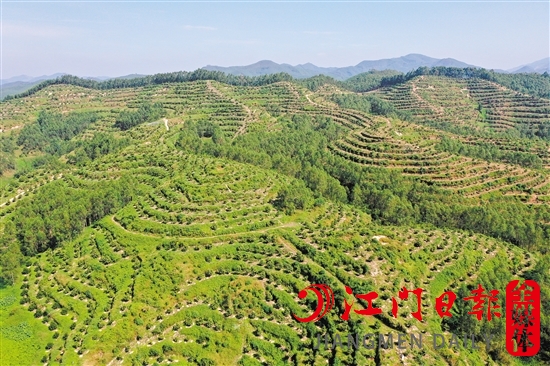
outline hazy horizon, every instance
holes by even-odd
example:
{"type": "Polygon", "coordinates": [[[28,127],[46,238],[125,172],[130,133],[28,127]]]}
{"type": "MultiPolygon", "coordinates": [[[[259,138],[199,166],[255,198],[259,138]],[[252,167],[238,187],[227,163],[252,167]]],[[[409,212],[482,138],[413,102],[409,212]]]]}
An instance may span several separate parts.
{"type": "Polygon", "coordinates": [[[60,2],[55,3],[4,1],[2,5],[2,79],[23,75],[37,76],[66,73],[82,76],[119,76],[131,74],[150,74],[183,70],[190,71],[209,65],[225,66],[248,65],[264,59],[293,65],[309,63],[322,67],[340,67],[357,65],[360,61],[400,57],[414,52],[435,58],[453,58],[466,63],[490,69],[507,69],[534,62],[549,56],[549,2],[485,2],[481,3],[451,2],[334,3],[288,2],[251,3],[220,2],[184,3],[104,3],[100,4],[60,2]]]}

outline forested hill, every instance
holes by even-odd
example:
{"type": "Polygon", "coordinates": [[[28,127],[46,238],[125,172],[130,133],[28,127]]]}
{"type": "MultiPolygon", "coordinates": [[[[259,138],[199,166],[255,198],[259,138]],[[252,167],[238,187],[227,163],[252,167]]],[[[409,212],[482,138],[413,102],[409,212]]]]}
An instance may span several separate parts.
{"type": "Polygon", "coordinates": [[[383,87],[398,85],[406,82],[419,76],[440,76],[458,79],[470,79],[477,78],[497,83],[510,89],[522,93],[546,99],[550,99],[550,75],[547,73],[541,74],[531,73],[505,74],[483,69],[475,68],[466,68],[436,67],[432,68],[422,67],[413,71],[403,74],[390,71],[378,72],[375,71],[358,75],[345,81],[341,85],[349,90],[357,92],[364,92],[373,90],[383,87]]]}
{"type": "Polygon", "coordinates": [[[104,81],[85,79],[69,75],[64,75],[55,79],[44,81],[28,90],[19,94],[7,96],[5,100],[29,96],[50,85],[65,84],[100,90],[141,87],[166,83],[174,83],[201,80],[213,80],[232,85],[247,86],[256,86],[265,85],[281,81],[295,81],[307,86],[313,90],[318,86],[330,83],[354,92],[364,92],[387,86],[400,84],[420,75],[432,75],[456,78],[479,78],[498,83],[513,90],[538,97],[550,99],[550,77],[548,73],[540,74],[533,73],[523,74],[504,74],[478,68],[459,68],[438,66],[430,68],[426,67],[421,67],[405,74],[393,70],[379,71],[371,71],[359,74],[344,81],[338,81],[328,76],[320,75],[312,78],[296,80],[286,73],[272,74],[252,77],[248,76],[238,76],[217,71],[209,71],[202,68],[192,72],[183,72],[164,73],[129,79],[112,79],[104,81]]]}
{"type": "Polygon", "coordinates": [[[132,88],[155,85],[166,83],[177,83],[201,80],[213,80],[232,85],[249,86],[254,86],[265,85],[281,81],[289,81],[293,79],[290,75],[282,73],[254,77],[238,76],[227,74],[217,71],[208,71],[203,69],[199,69],[192,72],[180,71],[182,72],[164,73],[135,78],[123,79],[119,78],[100,81],[85,79],[70,75],[64,75],[58,78],[44,81],[23,93],[6,97],[5,100],[25,97],[33,94],[51,85],[65,84],[100,90],[104,90],[124,88],[132,88]]]}
{"type": "Polygon", "coordinates": [[[536,279],[541,286],[541,352],[528,362],[542,366],[550,361],[550,259],[550,120],[547,99],[526,95],[465,69],[429,69],[410,74],[369,73],[351,80],[355,87],[324,77],[295,81],[285,74],[251,79],[201,71],[101,83],[66,76],[1,104],[0,165],[0,343],[3,364],[113,364],[284,365],[364,365],[409,363],[522,365],[523,360],[510,356],[504,346],[504,320],[478,321],[469,314],[471,303],[463,301],[479,283],[487,290],[499,289],[499,304],[503,305],[506,285],[512,279],[536,279]],[[407,332],[472,334],[476,347],[385,349],[314,349],[317,335],[407,332]],[[334,289],[336,306],[318,323],[298,323],[291,314],[303,316],[314,311],[315,298],[298,299],[298,292],[312,283],[325,283],[334,289]],[[380,294],[374,303],[383,313],[364,317],[352,312],[349,321],[341,320],[344,300],[367,306],[353,296],[376,290],[380,294]],[[392,316],[392,300],[402,288],[422,288],[422,322],[412,317],[415,301],[398,300],[399,316],[392,316]],[[450,318],[440,318],[434,307],[437,297],[449,289],[459,296],[450,318]],[[491,350],[485,349],[482,334],[495,335],[491,350]]]}

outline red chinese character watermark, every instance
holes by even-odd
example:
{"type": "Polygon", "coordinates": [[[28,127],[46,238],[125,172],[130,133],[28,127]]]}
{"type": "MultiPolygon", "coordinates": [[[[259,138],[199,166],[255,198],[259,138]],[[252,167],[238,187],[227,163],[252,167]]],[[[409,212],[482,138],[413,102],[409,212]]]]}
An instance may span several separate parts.
{"type": "Polygon", "coordinates": [[[473,307],[471,312],[468,312],[468,314],[476,315],[478,321],[482,319],[485,312],[486,312],[488,321],[491,321],[493,316],[500,318],[502,313],[493,311],[500,308],[500,306],[496,304],[498,292],[500,291],[496,290],[491,290],[489,294],[485,294],[485,289],[479,284],[477,289],[471,291],[474,296],[467,297],[463,299],[466,301],[474,301],[475,303],[473,307]]]}
{"type": "MultiPolygon", "coordinates": [[[[362,294],[355,296],[358,298],[367,301],[367,305],[366,309],[358,310],[353,310],[356,314],[369,316],[370,315],[374,315],[382,313],[382,310],[379,308],[375,308],[372,303],[379,295],[373,291],[366,294],[362,294]]],[[[345,310],[341,317],[344,321],[349,319],[349,314],[351,310],[353,303],[349,304],[346,299],[344,303],[345,310]]],[[[348,286],[346,286],[346,291],[349,295],[353,295],[353,290],[348,286]]]]}
{"type": "Polygon", "coordinates": [[[506,347],[509,353],[514,356],[532,356],[538,353],[540,346],[540,287],[534,280],[525,280],[521,285],[519,280],[515,280],[510,282],[506,288],[506,347]]]}
{"type": "MultiPolygon", "coordinates": [[[[509,353],[514,356],[532,356],[538,353],[540,346],[540,286],[532,280],[519,281],[515,280],[510,282],[506,288],[506,347],[509,353]]],[[[490,322],[494,317],[500,318],[501,314],[498,310],[502,308],[497,304],[499,291],[495,290],[487,291],[479,284],[476,289],[471,291],[472,295],[462,299],[466,301],[472,301],[474,304],[468,314],[475,315],[478,321],[485,319],[490,322]]],[[[334,292],[328,285],[320,284],[314,284],[300,291],[298,295],[299,299],[305,299],[309,291],[317,296],[317,304],[315,310],[310,316],[302,318],[292,314],[295,319],[300,322],[316,322],[325,316],[334,306],[334,292]]],[[[451,291],[446,291],[435,299],[435,309],[440,318],[447,317],[452,317],[451,310],[457,298],[456,294],[451,291]]],[[[355,297],[366,302],[366,308],[352,311],[359,315],[366,316],[381,314],[383,309],[374,306],[373,301],[377,299],[378,295],[374,290],[365,294],[354,295],[355,297]]],[[[400,300],[408,300],[410,292],[416,297],[417,310],[410,314],[422,322],[421,306],[423,289],[419,288],[412,290],[402,288],[398,294],[400,300]]],[[[340,318],[345,321],[349,320],[350,314],[355,301],[349,302],[344,298],[344,312],[340,318]]],[[[396,319],[398,312],[398,301],[392,297],[392,314],[396,319]]],[[[353,290],[347,285],[345,289],[348,295],[353,295],[353,290]]]]}
{"type": "Polygon", "coordinates": [[[299,298],[302,299],[306,298],[308,291],[312,291],[317,297],[317,306],[315,311],[309,317],[301,318],[292,313],[294,318],[300,322],[315,322],[319,320],[327,313],[331,310],[334,304],[334,295],[332,289],[328,285],[320,284],[314,284],[300,291],[298,295],[299,298]]]}
{"type": "Polygon", "coordinates": [[[450,311],[457,297],[455,293],[451,291],[446,291],[440,296],[435,299],[436,301],[435,308],[440,318],[447,317],[453,317],[450,311]],[[446,296],[446,301],[444,300],[446,296]]]}
{"type": "MultiPolygon", "coordinates": [[[[422,321],[421,304],[421,297],[423,290],[422,288],[417,288],[413,290],[409,290],[403,287],[398,293],[400,300],[407,300],[409,296],[409,293],[413,293],[416,297],[417,305],[417,309],[415,312],[411,312],[412,316],[421,321],[422,321]]],[[[396,319],[397,317],[398,304],[396,299],[392,297],[392,314],[396,319]]]]}

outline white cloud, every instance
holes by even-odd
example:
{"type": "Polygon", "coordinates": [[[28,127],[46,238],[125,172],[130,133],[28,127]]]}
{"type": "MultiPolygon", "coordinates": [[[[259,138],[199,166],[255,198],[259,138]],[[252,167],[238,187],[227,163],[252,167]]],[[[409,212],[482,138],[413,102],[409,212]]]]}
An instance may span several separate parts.
{"type": "Polygon", "coordinates": [[[201,26],[185,25],[183,28],[186,30],[195,30],[210,31],[214,31],[218,29],[213,27],[207,26],[201,26]]]}
{"type": "Polygon", "coordinates": [[[211,44],[230,45],[259,45],[264,43],[260,41],[252,39],[250,40],[227,39],[214,39],[212,40],[208,40],[207,42],[211,44]]]}
{"type": "Polygon", "coordinates": [[[28,37],[53,38],[60,38],[68,36],[72,33],[68,28],[64,27],[54,26],[24,25],[20,24],[2,23],[2,36],[21,37],[19,36],[28,37]]]}
{"type": "Polygon", "coordinates": [[[313,35],[333,35],[337,34],[337,32],[327,31],[305,31],[302,33],[313,35]]]}

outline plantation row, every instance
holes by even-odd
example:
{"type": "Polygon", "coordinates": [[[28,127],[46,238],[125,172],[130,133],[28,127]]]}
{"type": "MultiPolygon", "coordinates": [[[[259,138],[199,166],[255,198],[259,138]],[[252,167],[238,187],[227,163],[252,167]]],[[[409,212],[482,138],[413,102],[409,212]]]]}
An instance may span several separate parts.
{"type": "MultiPolygon", "coordinates": [[[[372,127],[366,130],[358,130],[351,132],[333,146],[332,151],[345,158],[360,164],[385,167],[400,170],[406,174],[417,176],[424,181],[444,188],[448,188],[467,196],[477,196],[495,191],[520,196],[527,200],[532,193],[538,196],[546,196],[547,189],[550,183],[546,174],[538,171],[500,163],[491,163],[451,154],[436,149],[437,140],[431,139],[427,132],[417,128],[413,134],[409,135],[407,125],[402,123],[389,130],[385,124],[373,131],[372,127]],[[397,136],[396,131],[401,131],[397,136]]],[[[541,197],[541,202],[546,198],[541,197]]]]}
{"type": "Polygon", "coordinates": [[[84,137],[93,135],[98,132],[113,132],[112,126],[121,108],[128,108],[132,110],[138,107],[145,101],[162,103],[163,107],[178,115],[182,114],[193,120],[209,120],[220,127],[228,136],[232,136],[241,128],[246,121],[250,121],[252,117],[243,106],[215,91],[210,82],[199,81],[194,83],[187,83],[176,85],[102,91],[85,89],[80,87],[55,85],[23,99],[15,99],[4,103],[1,115],[4,124],[0,128],[7,128],[15,126],[19,128],[33,121],[37,111],[45,107],[49,109],[65,113],[78,110],[97,111],[101,113],[102,117],[99,124],[89,131],[84,137]]]}
{"type": "MultiPolygon", "coordinates": [[[[506,164],[477,156],[479,150],[465,151],[465,146],[483,147],[494,144],[511,153],[529,153],[547,162],[547,144],[537,140],[464,136],[397,119],[395,114],[340,107],[330,95],[343,92],[333,86],[314,93],[297,84],[285,82],[253,87],[231,86],[213,80],[115,90],[88,90],[71,86],[51,86],[29,97],[5,102],[10,113],[5,124],[33,122],[40,109],[67,113],[88,107],[98,113],[99,119],[69,141],[91,141],[102,132],[128,142],[103,154],[100,143],[88,160],[73,162],[75,151],[60,157],[69,164],[49,162],[14,177],[0,191],[0,229],[8,228],[7,222],[16,216],[13,238],[26,243],[44,231],[45,239],[36,256],[25,258],[16,292],[0,299],[0,312],[18,315],[9,328],[0,327],[1,339],[38,347],[42,363],[151,364],[171,363],[260,365],[265,364],[343,364],[454,363],[461,359],[490,361],[485,351],[383,350],[313,350],[317,334],[386,332],[412,330],[424,333],[447,330],[457,333],[502,332],[502,323],[481,324],[470,319],[468,304],[456,304],[452,319],[441,320],[434,309],[435,298],[448,289],[465,298],[476,284],[503,291],[507,280],[532,271],[540,257],[486,236],[482,232],[529,247],[528,240],[538,234],[538,244],[546,234],[531,222],[544,220],[544,213],[527,223],[501,220],[502,207],[492,206],[451,211],[460,225],[479,219],[474,231],[375,225],[366,213],[337,202],[351,202],[382,222],[413,223],[411,216],[435,216],[424,222],[449,221],[445,207],[428,205],[431,184],[460,194],[454,198],[500,195],[519,197],[523,202],[540,204],[550,202],[550,183],[543,169],[522,166],[520,156],[517,164],[506,164]],[[313,294],[300,301],[297,292],[313,283],[326,283],[335,290],[335,308],[318,323],[298,323],[291,315],[308,316],[316,306],[313,294]],[[83,207],[83,221],[75,224],[70,211],[51,209],[68,224],[55,226],[28,199],[39,202],[59,189],[67,195],[83,207]],[[139,111],[145,103],[161,103],[167,122],[156,120],[122,130],[114,126],[122,113],[139,111]],[[357,310],[367,305],[355,296],[373,291],[379,294],[374,303],[383,313],[365,318],[352,312],[350,321],[340,320],[346,299],[357,310]],[[102,196],[88,193],[122,182],[131,182],[127,189],[110,192],[124,203],[99,215],[86,208],[103,206],[102,196]],[[423,287],[421,321],[414,319],[415,299],[399,300],[399,318],[391,314],[391,304],[401,288],[423,287]],[[393,171],[416,177],[427,185],[406,180],[393,171]],[[364,169],[335,155],[362,165],[384,167],[388,170],[364,169]],[[18,212],[24,208],[37,216],[34,222],[18,212]],[[461,146],[443,146],[446,139],[461,141],[461,146]],[[244,161],[274,169],[270,171],[228,159],[244,161]],[[349,285],[354,295],[344,292],[349,285]]],[[[488,123],[489,110],[472,100],[472,92],[461,82],[448,88],[442,80],[425,78],[399,87],[406,107],[406,94],[428,116],[454,122],[461,113],[488,123]]],[[[501,363],[508,363],[502,347],[490,355],[501,363]]],[[[63,208],[68,200],[57,197],[53,205],[63,208]]],[[[540,107],[525,100],[530,114],[540,107]]],[[[509,111],[517,117],[521,109],[514,105],[509,111]]],[[[544,206],[524,207],[534,212],[544,206]]]]}
{"type": "MultiPolygon", "coordinates": [[[[226,87],[223,92],[241,99],[244,104],[252,105],[259,100],[269,106],[268,111],[277,109],[278,113],[295,114],[304,113],[326,117],[351,130],[345,138],[335,144],[332,151],[348,159],[363,164],[393,168],[397,168],[408,174],[419,176],[422,180],[451,189],[467,196],[477,196],[497,191],[509,195],[518,195],[524,200],[532,203],[545,201],[548,188],[550,184],[545,174],[500,164],[488,163],[439,151],[435,147],[438,140],[436,131],[418,126],[403,123],[393,126],[389,120],[377,119],[357,111],[343,109],[318,99],[314,101],[300,88],[287,83],[282,83],[256,88],[257,92],[236,87],[226,87]],[[291,104],[287,101],[293,96],[302,102],[291,104]],[[280,95],[287,95],[282,100],[280,95]]],[[[548,153],[540,148],[528,152],[540,154],[546,162],[548,153]]],[[[464,94],[464,85],[460,84],[455,93],[464,94]]],[[[323,95],[327,92],[322,90],[315,95],[323,95]]],[[[441,89],[445,85],[436,87],[441,89]]]]}
{"type": "Polygon", "coordinates": [[[420,76],[406,83],[391,87],[383,88],[375,94],[394,104],[398,109],[409,111],[417,118],[422,121],[450,123],[457,125],[470,126],[476,128],[481,123],[498,132],[511,128],[516,128],[525,133],[529,132],[542,137],[546,136],[546,126],[550,121],[550,108],[547,100],[524,95],[507,89],[493,82],[480,79],[454,79],[431,76],[420,76]]]}
{"type": "MultiPolygon", "coordinates": [[[[519,275],[536,264],[520,250],[482,236],[457,232],[427,231],[375,226],[367,215],[343,205],[323,204],[310,211],[287,216],[273,206],[278,191],[289,183],[275,173],[228,161],[186,154],[162,144],[141,143],[55,175],[53,171],[39,170],[21,177],[6,198],[20,191],[29,195],[54,178],[75,191],[131,175],[135,182],[135,196],[126,207],[88,227],[75,239],[26,261],[22,275],[20,304],[49,334],[42,341],[44,363],[151,364],[155,363],[242,364],[317,364],[327,359],[338,360],[347,364],[373,364],[376,357],[386,364],[399,362],[399,356],[394,350],[314,350],[312,344],[318,334],[402,330],[410,326],[424,332],[441,325],[433,309],[434,299],[445,288],[459,289],[461,283],[476,284],[482,273],[500,266],[508,273],[519,275]],[[337,305],[325,319],[315,324],[296,322],[290,314],[308,315],[314,307],[313,296],[301,302],[296,295],[310,283],[327,283],[335,290],[337,305]],[[384,310],[379,316],[365,318],[355,315],[347,322],[339,319],[344,298],[353,299],[343,291],[346,285],[352,287],[355,295],[375,290],[380,294],[374,305],[384,310]],[[423,298],[423,323],[411,318],[414,301],[400,301],[399,319],[393,318],[388,305],[402,286],[426,288],[423,298]],[[504,256],[512,259],[510,267],[499,265],[504,256]]],[[[316,115],[346,119],[350,126],[379,126],[377,131],[366,130],[354,135],[362,148],[373,143],[372,153],[389,154],[400,148],[404,159],[407,155],[406,149],[418,147],[419,161],[428,160],[430,145],[387,139],[393,130],[383,121],[354,112],[340,112],[324,106],[314,106],[316,115]]],[[[128,131],[135,138],[157,141],[164,137],[165,129],[144,126],[128,131]]],[[[441,359],[434,350],[404,350],[404,362],[441,359]]],[[[12,202],[3,212],[8,214],[18,205],[12,202]]],[[[300,106],[301,111],[308,103],[306,99],[300,106]]]]}
{"type": "MultiPolygon", "coordinates": [[[[349,134],[333,146],[333,151],[347,159],[363,164],[400,169],[407,174],[421,177],[423,181],[434,183],[442,187],[451,189],[467,196],[477,196],[497,191],[504,194],[520,196],[524,201],[533,203],[545,201],[550,182],[545,174],[501,164],[489,163],[439,151],[435,148],[438,141],[437,132],[431,129],[409,124],[386,121],[366,115],[358,111],[342,109],[318,98],[314,101],[303,89],[289,83],[280,83],[272,85],[254,88],[218,86],[219,92],[237,100],[253,109],[263,107],[267,112],[275,115],[282,113],[289,115],[303,113],[328,118],[350,130],[349,134]]],[[[528,152],[540,154],[546,161],[548,153],[540,148],[528,152]]],[[[462,83],[456,92],[460,94],[465,93],[462,83]]],[[[327,91],[321,90],[316,96],[324,95],[327,91]]],[[[513,153],[511,145],[508,150],[513,153]]]]}

